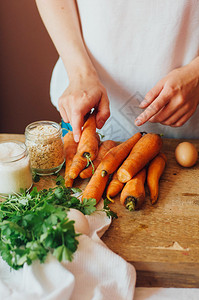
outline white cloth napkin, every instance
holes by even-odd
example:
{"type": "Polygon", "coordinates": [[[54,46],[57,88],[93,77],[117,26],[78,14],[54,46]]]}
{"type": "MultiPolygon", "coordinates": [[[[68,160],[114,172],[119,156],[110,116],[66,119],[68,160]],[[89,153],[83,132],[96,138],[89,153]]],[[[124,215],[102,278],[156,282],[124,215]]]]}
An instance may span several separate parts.
{"type": "Polygon", "coordinates": [[[59,263],[50,253],[45,263],[41,265],[37,260],[30,266],[25,264],[23,268],[17,271],[11,270],[7,264],[0,258],[0,300],[79,300],[132,300],[134,293],[136,277],[136,273],[133,266],[107,248],[100,238],[110,225],[111,221],[104,212],[94,212],[91,216],[87,216],[90,227],[90,236],[83,235],[79,237],[79,242],[78,249],[75,254],[72,262],[65,262],[59,263]]]}

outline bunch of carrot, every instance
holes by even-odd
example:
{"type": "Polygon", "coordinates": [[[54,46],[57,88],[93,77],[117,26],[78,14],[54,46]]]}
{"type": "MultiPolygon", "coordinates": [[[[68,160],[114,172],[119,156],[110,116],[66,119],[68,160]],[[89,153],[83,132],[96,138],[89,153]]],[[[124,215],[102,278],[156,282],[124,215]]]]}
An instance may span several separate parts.
{"type": "Polygon", "coordinates": [[[151,133],[143,135],[139,132],[124,142],[119,144],[111,140],[100,143],[99,137],[96,133],[96,116],[95,111],[88,116],[84,124],[79,144],[77,145],[72,138],[72,133],[68,133],[64,139],[64,145],[66,162],[65,173],[65,185],[71,187],[74,179],[78,176],[82,178],[91,178],[83,192],[82,199],[87,198],[92,198],[96,199],[96,203],[98,203],[106,189],[106,197],[110,200],[121,192],[120,201],[128,210],[132,210],[139,209],[144,201],[145,197],[145,180],[149,189],[151,201],[152,204],[156,203],[159,193],[159,180],[164,170],[166,163],[166,156],[160,152],[163,144],[162,139],[159,134],[151,133]]]}
{"type": "Polygon", "coordinates": [[[110,201],[121,191],[120,202],[129,210],[139,209],[143,203],[145,198],[145,181],[147,178],[147,183],[149,188],[151,201],[153,205],[158,199],[158,192],[159,180],[164,170],[166,162],[166,156],[160,152],[163,143],[160,135],[152,133],[145,134],[143,137],[141,133],[137,133],[129,139],[113,148],[107,153],[98,166],[93,176],[87,186],[83,194],[83,198],[95,198],[97,202],[100,200],[105,189],[109,179],[109,175],[113,174],[112,180],[109,183],[106,190],[106,196],[110,201]]]}

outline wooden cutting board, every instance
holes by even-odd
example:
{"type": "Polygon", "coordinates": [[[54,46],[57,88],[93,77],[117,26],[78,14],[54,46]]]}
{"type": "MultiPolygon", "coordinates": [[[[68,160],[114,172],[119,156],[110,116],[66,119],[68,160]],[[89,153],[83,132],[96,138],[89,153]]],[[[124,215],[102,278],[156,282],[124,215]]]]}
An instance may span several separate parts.
{"type": "MultiPolygon", "coordinates": [[[[153,206],[150,203],[149,196],[147,195],[145,203],[140,211],[130,212],[121,206],[118,200],[112,205],[112,209],[116,211],[118,215],[118,219],[113,221],[112,225],[102,238],[108,247],[134,265],[137,271],[137,286],[189,287],[199,287],[199,161],[193,168],[185,168],[181,167],[176,163],[174,155],[175,147],[183,140],[168,139],[164,139],[164,145],[163,150],[168,159],[166,168],[160,182],[160,191],[158,203],[153,206]]],[[[191,141],[199,150],[199,140],[191,141]]]]}
{"type": "MultiPolygon", "coordinates": [[[[176,162],[174,156],[174,150],[178,143],[183,140],[169,139],[164,139],[163,151],[167,156],[168,160],[166,168],[160,182],[160,193],[158,202],[153,207],[150,203],[148,192],[146,188],[147,195],[145,203],[140,211],[130,212],[125,209],[119,202],[119,197],[115,198],[115,203],[111,205],[111,209],[117,213],[118,219],[113,220],[112,224],[102,238],[104,242],[110,249],[135,266],[137,273],[137,286],[186,287],[199,287],[199,161],[193,168],[184,168],[179,166],[176,162]]],[[[44,177],[36,184],[39,189],[48,188],[55,185],[54,176],[44,177]]],[[[14,138],[22,140],[24,139],[23,135],[0,135],[0,140],[14,138]]],[[[77,181],[76,185],[82,188],[86,185],[87,181],[77,181]]],[[[192,140],[193,144],[199,149],[199,140],[192,140]]]]}

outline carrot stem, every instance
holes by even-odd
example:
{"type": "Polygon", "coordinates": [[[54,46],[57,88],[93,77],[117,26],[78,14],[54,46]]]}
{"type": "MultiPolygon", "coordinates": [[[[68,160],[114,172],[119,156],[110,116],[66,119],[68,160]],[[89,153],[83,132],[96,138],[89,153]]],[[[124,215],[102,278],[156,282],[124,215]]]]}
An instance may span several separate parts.
{"type": "Polygon", "coordinates": [[[136,206],[137,199],[136,198],[132,196],[128,196],[125,201],[125,205],[128,210],[130,211],[134,211],[136,206]]]}
{"type": "Polygon", "coordinates": [[[86,167],[90,166],[88,165],[91,164],[92,168],[92,173],[93,175],[95,170],[94,165],[90,157],[90,154],[86,154],[86,155],[83,156],[86,157],[87,161],[87,163],[86,167]]]}
{"type": "Polygon", "coordinates": [[[83,155],[83,157],[88,158],[90,158],[90,153],[88,152],[84,152],[83,155]]]}
{"type": "Polygon", "coordinates": [[[106,170],[102,170],[101,175],[103,177],[104,177],[108,174],[106,170]]]}

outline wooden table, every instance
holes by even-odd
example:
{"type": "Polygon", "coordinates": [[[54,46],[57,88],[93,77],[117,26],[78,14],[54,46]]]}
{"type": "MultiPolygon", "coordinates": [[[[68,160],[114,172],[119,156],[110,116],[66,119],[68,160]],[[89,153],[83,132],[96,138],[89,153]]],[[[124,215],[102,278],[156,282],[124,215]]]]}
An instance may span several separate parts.
{"type": "MultiPolygon", "coordinates": [[[[134,265],[137,271],[137,286],[188,287],[199,287],[199,162],[193,168],[184,168],[179,166],[176,162],[174,156],[174,152],[176,145],[182,140],[168,139],[164,139],[164,144],[163,149],[168,159],[167,167],[160,181],[160,193],[158,202],[153,207],[150,203],[148,193],[148,191],[145,203],[140,211],[130,212],[120,205],[118,198],[115,199],[115,203],[111,205],[111,209],[118,213],[118,219],[114,220],[102,239],[109,248],[130,263],[134,265]]],[[[37,185],[39,189],[44,187],[47,188],[55,183],[51,177],[43,177],[37,185]]],[[[24,139],[24,135],[0,135],[0,140],[14,138],[20,140],[24,139]]],[[[78,181],[75,185],[85,186],[86,181],[78,181]]],[[[193,142],[199,150],[199,140],[194,140],[193,142]]]]}

